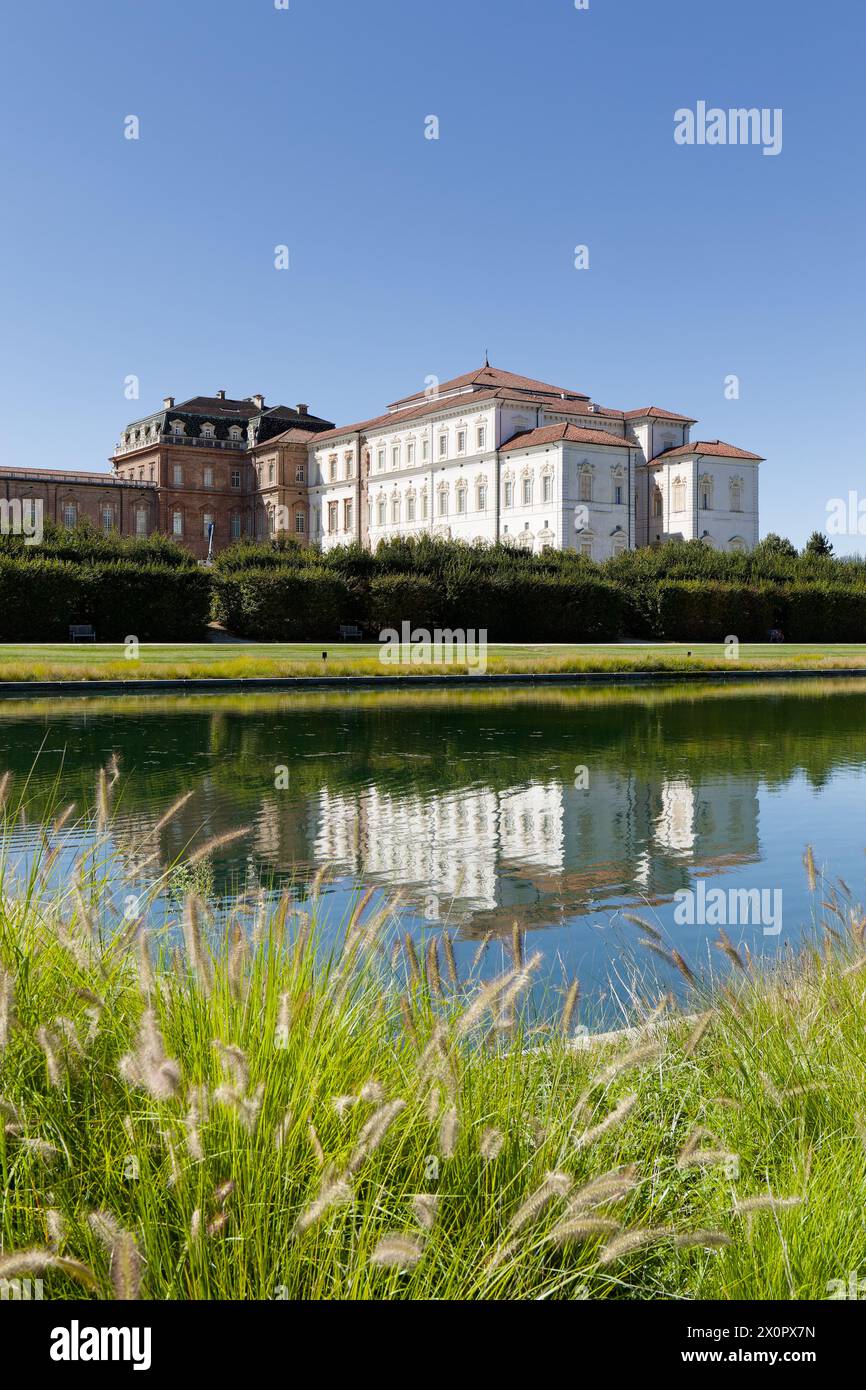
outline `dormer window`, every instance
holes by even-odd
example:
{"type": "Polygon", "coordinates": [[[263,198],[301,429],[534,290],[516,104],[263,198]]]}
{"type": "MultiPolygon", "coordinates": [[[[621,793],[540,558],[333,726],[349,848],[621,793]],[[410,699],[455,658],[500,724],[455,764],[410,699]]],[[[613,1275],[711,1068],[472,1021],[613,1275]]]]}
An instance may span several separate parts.
{"type": "Polygon", "coordinates": [[[184,434],[185,427],[182,421],[171,421],[170,429],[172,434],[180,436],[184,434]]]}
{"type": "Polygon", "coordinates": [[[206,423],[201,426],[201,435],[205,438],[215,438],[215,426],[211,423],[206,423]]]}
{"type": "Polygon", "coordinates": [[[232,425],[229,429],[229,438],[232,440],[241,441],[243,433],[241,427],[237,425],[232,425]]]}

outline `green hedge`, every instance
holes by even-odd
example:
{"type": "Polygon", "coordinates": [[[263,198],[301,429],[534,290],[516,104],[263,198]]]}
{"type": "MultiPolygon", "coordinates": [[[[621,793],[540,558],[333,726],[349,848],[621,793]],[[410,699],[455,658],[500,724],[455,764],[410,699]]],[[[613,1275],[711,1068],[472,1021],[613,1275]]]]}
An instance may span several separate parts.
{"type": "Polygon", "coordinates": [[[780,623],[787,642],[866,642],[866,590],[838,585],[794,585],[785,592],[784,615],[780,623]]]}
{"type": "Polygon", "coordinates": [[[341,623],[358,622],[358,617],[354,613],[352,593],[345,581],[324,569],[289,567],[278,569],[244,569],[228,575],[213,575],[215,615],[233,630],[247,637],[265,641],[291,641],[324,640],[336,637],[341,623]]]}
{"type": "Polygon", "coordinates": [[[120,560],[106,563],[82,563],[38,556],[26,559],[0,553],[0,642],[68,641],[71,624],[92,624],[98,641],[117,642],[133,634],[141,641],[194,641],[205,637],[210,607],[210,585],[207,573],[195,564],[187,568],[169,564],[138,564],[120,560]]]}
{"type": "Polygon", "coordinates": [[[771,586],[738,585],[709,580],[678,581],[664,580],[657,584],[655,634],[662,639],[674,641],[721,642],[732,635],[745,642],[766,641],[769,630],[780,625],[784,628],[784,593],[771,586]]]}
{"type": "Polygon", "coordinates": [[[374,635],[386,629],[401,630],[401,624],[406,620],[415,628],[431,629],[442,626],[443,595],[433,580],[424,575],[385,574],[374,577],[370,583],[367,610],[367,623],[374,635]]]}

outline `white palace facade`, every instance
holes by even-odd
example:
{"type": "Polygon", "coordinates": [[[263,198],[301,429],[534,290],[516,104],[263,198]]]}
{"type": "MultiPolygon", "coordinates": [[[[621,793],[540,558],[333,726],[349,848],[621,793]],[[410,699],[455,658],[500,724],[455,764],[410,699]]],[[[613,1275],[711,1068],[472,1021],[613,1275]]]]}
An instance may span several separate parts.
{"type": "Polygon", "coordinates": [[[512,543],[538,551],[546,546],[576,550],[599,562],[625,550],[674,539],[697,539],[721,551],[750,550],[758,541],[758,455],[719,441],[691,441],[692,418],[654,406],[625,411],[598,406],[587,395],[485,365],[480,370],[428,388],[394,403],[379,417],[310,436],[308,465],[309,541],[325,549],[354,542],[374,548],[382,540],[426,534],[469,542],[512,543]]]}

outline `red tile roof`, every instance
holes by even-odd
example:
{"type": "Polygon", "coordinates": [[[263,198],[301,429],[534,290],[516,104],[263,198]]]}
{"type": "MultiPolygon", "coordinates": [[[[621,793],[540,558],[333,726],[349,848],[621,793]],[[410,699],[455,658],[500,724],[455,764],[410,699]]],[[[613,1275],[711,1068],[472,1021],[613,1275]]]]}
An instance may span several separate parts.
{"type": "Polygon", "coordinates": [[[697,422],[692,418],[653,406],[648,408],[626,411],[624,417],[628,419],[638,419],[655,418],[692,424],[697,422]]]}
{"type": "Polygon", "coordinates": [[[309,430],[297,427],[292,427],[279,434],[259,443],[252,448],[251,452],[255,453],[277,444],[300,443],[308,443],[312,440],[321,436],[322,432],[311,429],[309,430]]]}
{"type": "Polygon", "coordinates": [[[501,446],[500,452],[507,452],[520,449],[537,447],[559,442],[606,446],[631,449],[639,447],[624,438],[605,431],[580,428],[569,423],[559,423],[520,433],[501,446]]]}
{"type": "Polygon", "coordinates": [[[656,456],[650,463],[677,457],[701,455],[736,458],[758,462],[765,461],[762,456],[740,449],[717,439],[713,441],[697,441],[668,450],[656,456]]]}
{"type": "Polygon", "coordinates": [[[402,410],[398,413],[388,413],[354,424],[319,433],[316,442],[328,442],[352,433],[368,433],[385,426],[395,426],[400,427],[405,423],[447,409],[457,409],[509,395],[506,391],[486,390],[467,397],[458,397],[444,400],[438,397],[432,397],[416,407],[402,410]]]}
{"type": "MultiPolygon", "coordinates": [[[[571,388],[555,386],[530,378],[485,365],[480,369],[439,384],[439,393],[442,394],[472,385],[483,387],[506,388],[558,396],[564,394],[567,398],[589,400],[588,396],[571,388]]],[[[402,406],[424,398],[424,392],[420,391],[392,403],[392,408],[402,406]]]]}

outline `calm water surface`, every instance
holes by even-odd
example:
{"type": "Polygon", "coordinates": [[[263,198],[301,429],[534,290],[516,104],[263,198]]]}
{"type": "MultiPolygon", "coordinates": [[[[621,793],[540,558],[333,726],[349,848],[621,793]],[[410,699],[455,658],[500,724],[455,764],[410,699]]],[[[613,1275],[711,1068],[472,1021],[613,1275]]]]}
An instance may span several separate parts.
{"type": "MultiPolygon", "coordinates": [[[[639,910],[698,968],[724,961],[710,946],[716,927],[675,923],[673,895],[704,880],[708,887],[782,890],[783,915],[779,935],[767,935],[760,924],[729,927],[729,935],[760,955],[796,946],[823,893],[810,896],[802,865],[804,847],[862,898],[866,839],[866,688],[857,682],[783,686],[566,690],[162,697],[0,701],[0,770],[12,769],[18,792],[26,785],[26,820],[15,831],[7,859],[12,868],[24,869],[52,807],[74,799],[82,813],[92,805],[97,772],[116,753],[120,765],[112,837],[129,863],[167,806],[186,790],[194,795],[158,838],[162,866],[211,835],[247,826],[244,837],[215,855],[210,887],[227,910],[237,894],[263,884],[289,888],[302,906],[316,872],[326,870],[325,905],[335,931],[360,885],[403,892],[405,927],[420,936],[448,929],[464,964],[490,932],[484,967],[499,970],[515,921],[545,957],[539,986],[555,993],[575,974],[582,980],[588,1014],[610,1011],[612,994],[647,966],[624,912],[639,910]]],[[[183,878],[175,877],[154,910],[175,916],[183,878]]],[[[89,834],[86,826],[71,833],[61,874],[89,834]]],[[[654,957],[651,970],[665,986],[677,984],[654,957]]]]}

